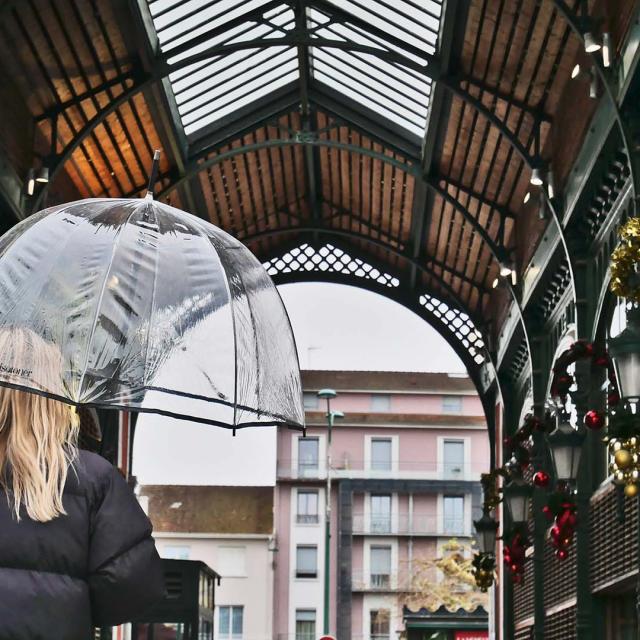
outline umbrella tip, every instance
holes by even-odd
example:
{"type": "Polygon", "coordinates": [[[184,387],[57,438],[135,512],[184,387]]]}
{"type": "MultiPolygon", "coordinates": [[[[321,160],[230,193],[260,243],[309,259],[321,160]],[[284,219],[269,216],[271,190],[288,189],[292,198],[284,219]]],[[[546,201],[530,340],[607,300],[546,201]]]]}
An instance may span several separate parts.
{"type": "Polygon", "coordinates": [[[153,199],[153,188],[155,183],[157,179],[159,167],[159,163],[161,151],[157,149],[154,152],[151,170],[150,172],[147,190],[145,197],[145,199],[153,199]]]}

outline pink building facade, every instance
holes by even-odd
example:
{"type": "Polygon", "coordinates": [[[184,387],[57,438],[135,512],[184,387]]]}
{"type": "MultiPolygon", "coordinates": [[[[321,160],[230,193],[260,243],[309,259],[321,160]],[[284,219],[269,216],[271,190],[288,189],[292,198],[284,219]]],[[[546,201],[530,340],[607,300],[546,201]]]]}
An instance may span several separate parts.
{"type": "Polygon", "coordinates": [[[274,616],[274,638],[278,640],[314,640],[324,632],[325,505],[328,468],[331,477],[329,633],[341,640],[395,640],[404,629],[401,590],[405,588],[413,567],[421,561],[438,556],[442,545],[451,538],[470,539],[473,535],[472,520],[480,515],[481,495],[479,478],[489,462],[489,443],[481,403],[469,378],[444,374],[310,371],[303,373],[307,427],[306,435],[282,429],[278,435],[278,461],[275,507],[278,550],[275,567],[274,616]],[[328,465],[326,403],[316,397],[318,389],[333,388],[339,395],[331,401],[331,411],[343,411],[345,418],[336,422],[332,432],[331,461],[328,465]]]}

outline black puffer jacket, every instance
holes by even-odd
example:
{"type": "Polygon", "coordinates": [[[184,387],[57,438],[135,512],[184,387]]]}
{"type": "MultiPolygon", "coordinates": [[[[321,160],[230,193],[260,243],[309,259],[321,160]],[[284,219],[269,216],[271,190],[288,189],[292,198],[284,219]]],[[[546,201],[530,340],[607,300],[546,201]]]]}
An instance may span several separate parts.
{"type": "Polygon", "coordinates": [[[46,523],[34,522],[23,512],[19,523],[13,515],[4,493],[0,488],[0,640],[86,640],[91,637],[91,626],[111,626],[127,621],[164,595],[161,565],[151,534],[151,525],[122,476],[105,460],[93,453],[81,452],[74,471],[70,470],[63,498],[66,514],[46,523]]]}

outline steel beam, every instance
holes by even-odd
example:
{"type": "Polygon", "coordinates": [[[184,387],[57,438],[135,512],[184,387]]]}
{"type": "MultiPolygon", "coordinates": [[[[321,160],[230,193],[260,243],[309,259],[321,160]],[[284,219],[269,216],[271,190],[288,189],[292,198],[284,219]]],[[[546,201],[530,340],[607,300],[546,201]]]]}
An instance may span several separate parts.
{"type": "MultiPolygon", "coordinates": [[[[640,196],[640,158],[633,143],[633,137],[622,114],[612,85],[611,76],[603,65],[598,52],[589,54],[594,68],[614,110],[616,123],[620,133],[625,151],[629,159],[629,164],[631,172],[631,182],[633,190],[633,198],[634,214],[638,216],[640,204],[638,200],[640,196]]],[[[584,34],[587,30],[592,20],[587,16],[578,16],[574,10],[563,0],[551,0],[556,9],[563,17],[580,42],[584,45],[584,34]]],[[[611,57],[615,56],[615,51],[611,51],[611,57]]]]}

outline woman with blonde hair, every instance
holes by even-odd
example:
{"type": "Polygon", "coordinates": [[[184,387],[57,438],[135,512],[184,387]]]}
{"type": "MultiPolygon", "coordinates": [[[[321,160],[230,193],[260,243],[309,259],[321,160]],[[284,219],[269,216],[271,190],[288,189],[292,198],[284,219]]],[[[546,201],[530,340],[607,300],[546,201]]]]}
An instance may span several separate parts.
{"type": "Polygon", "coordinates": [[[164,593],[161,566],[151,534],[151,525],[124,479],[105,459],[77,448],[79,421],[73,408],[53,398],[62,388],[62,358],[59,350],[28,329],[2,329],[0,333],[0,370],[5,386],[0,387],[0,640],[87,640],[93,626],[114,626],[138,616],[164,593]],[[28,379],[30,388],[39,388],[44,395],[23,391],[28,379]]]}

